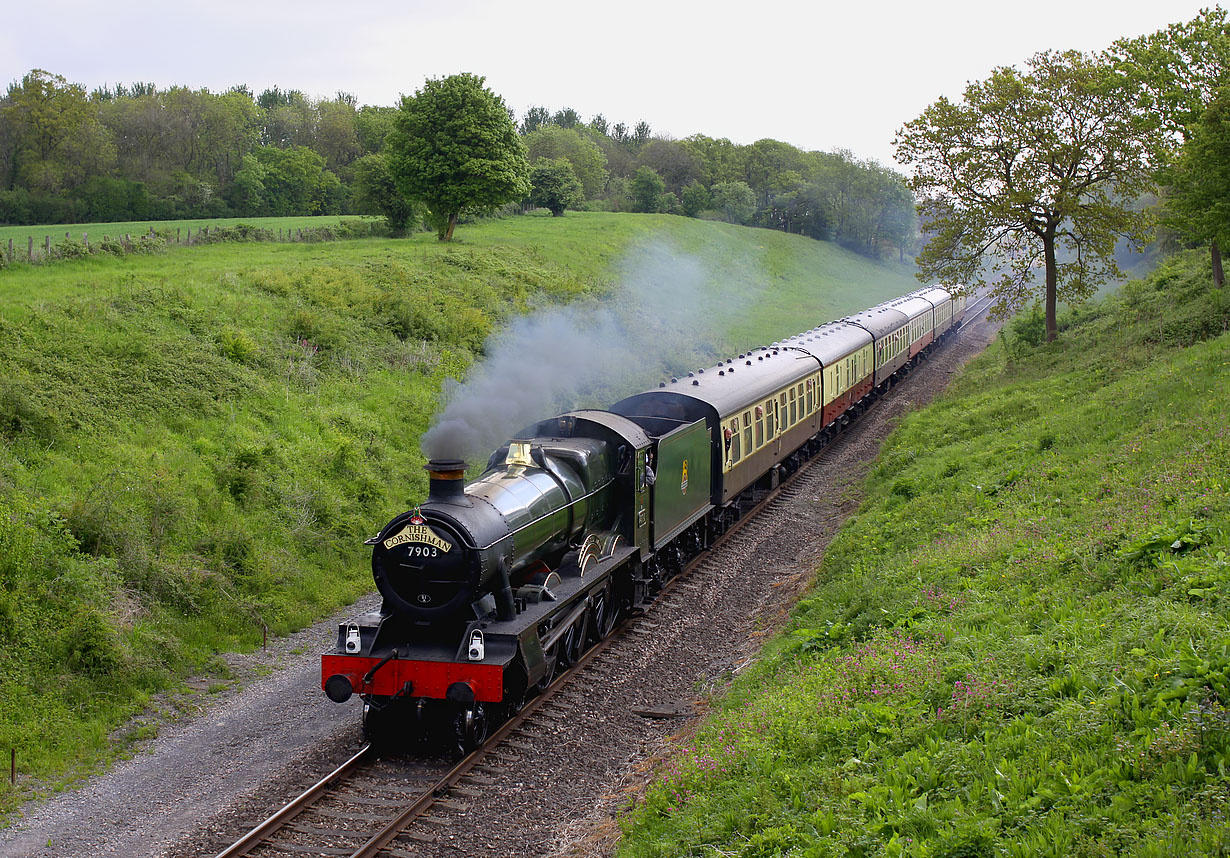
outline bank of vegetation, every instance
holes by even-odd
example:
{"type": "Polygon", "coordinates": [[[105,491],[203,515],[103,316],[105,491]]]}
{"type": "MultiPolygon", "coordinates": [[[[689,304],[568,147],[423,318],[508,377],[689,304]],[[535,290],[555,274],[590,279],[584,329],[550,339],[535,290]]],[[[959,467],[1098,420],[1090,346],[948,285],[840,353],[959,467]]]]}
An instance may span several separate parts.
{"type": "Polygon", "coordinates": [[[169,254],[124,257],[101,255],[52,266],[17,266],[0,281],[0,636],[0,750],[17,749],[18,787],[0,779],[0,809],[98,766],[129,745],[128,720],[157,694],[196,674],[227,680],[223,653],[259,646],[262,637],[297,629],[371,589],[369,552],[361,543],[389,516],[422,498],[426,485],[418,439],[435,412],[442,381],[463,375],[491,332],[533,308],[562,303],[619,303],[621,262],[629,248],[650,236],[700,260],[714,289],[722,281],[773,299],[747,302],[734,322],[705,336],[709,350],[762,341],[911,289],[910,273],[801,237],[672,217],[582,213],[568,218],[518,217],[469,227],[464,244],[442,244],[426,233],[402,240],[364,239],[326,244],[215,244],[169,254]]]}
{"type": "Polygon", "coordinates": [[[740,676],[696,735],[678,740],[677,752],[638,807],[625,817],[621,856],[989,856],[1224,855],[1230,853],[1230,458],[1230,297],[1211,288],[1208,259],[1186,255],[1167,260],[1152,276],[1062,317],[1060,342],[1045,344],[1042,312],[1026,313],[930,407],[909,415],[888,441],[867,482],[864,502],[830,546],[811,588],[757,664],[740,676]]]}
{"type": "MultiPolygon", "coordinates": [[[[10,84],[0,100],[0,225],[388,213],[387,139],[399,111],[396,105],[359,105],[353,95],[315,99],[298,90],[274,87],[257,94],[242,85],[220,93],[144,83],[89,88],[37,68],[10,84]]],[[[662,212],[767,227],[835,241],[866,256],[905,255],[914,249],[917,232],[912,200],[900,174],[847,152],[812,152],[769,138],[746,146],[698,133],[681,140],[654,133],[647,123],[628,124],[597,115],[585,120],[574,110],[533,107],[516,125],[530,162],[564,168],[569,184],[567,207],[618,212],[662,212]]]]}

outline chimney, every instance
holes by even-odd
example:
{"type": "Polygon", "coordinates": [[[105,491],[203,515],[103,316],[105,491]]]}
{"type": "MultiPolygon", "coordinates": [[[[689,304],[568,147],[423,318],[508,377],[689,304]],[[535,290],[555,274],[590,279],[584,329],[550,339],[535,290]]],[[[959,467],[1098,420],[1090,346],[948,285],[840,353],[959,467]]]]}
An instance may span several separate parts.
{"type": "Polygon", "coordinates": [[[465,462],[459,459],[432,459],[424,467],[429,476],[429,487],[428,502],[455,503],[464,497],[464,482],[465,462]]]}

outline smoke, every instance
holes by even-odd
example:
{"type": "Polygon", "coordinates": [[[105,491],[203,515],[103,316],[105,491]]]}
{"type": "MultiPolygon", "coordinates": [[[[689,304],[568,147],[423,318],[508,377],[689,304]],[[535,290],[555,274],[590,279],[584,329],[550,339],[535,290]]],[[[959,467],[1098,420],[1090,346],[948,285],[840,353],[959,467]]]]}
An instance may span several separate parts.
{"type": "Polygon", "coordinates": [[[605,407],[622,397],[656,383],[673,370],[676,374],[715,360],[724,324],[756,295],[764,279],[718,271],[697,256],[684,253],[660,240],[633,247],[620,263],[619,289],[603,304],[589,302],[547,309],[531,316],[519,318],[486,344],[486,358],[474,366],[465,382],[447,381],[441,395],[443,410],[421,440],[427,458],[461,458],[477,463],[524,427],[577,407],[605,407]]]}

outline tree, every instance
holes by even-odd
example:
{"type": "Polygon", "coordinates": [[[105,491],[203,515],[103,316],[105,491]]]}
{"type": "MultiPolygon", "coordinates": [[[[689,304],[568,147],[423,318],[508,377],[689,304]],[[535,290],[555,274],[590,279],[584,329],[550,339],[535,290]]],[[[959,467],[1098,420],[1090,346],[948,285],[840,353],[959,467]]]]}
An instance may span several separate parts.
{"type": "Polygon", "coordinates": [[[544,126],[548,125],[551,121],[551,116],[549,111],[546,107],[540,106],[532,106],[527,111],[522,121],[520,130],[522,134],[528,134],[544,126]]]}
{"type": "Polygon", "coordinates": [[[629,182],[629,194],[632,200],[634,212],[651,213],[659,211],[660,196],[665,192],[665,184],[661,177],[651,168],[647,166],[641,166],[629,182]]]}
{"type": "Polygon", "coordinates": [[[1230,246],[1230,87],[1221,89],[1190,130],[1188,138],[1175,164],[1168,174],[1172,188],[1166,202],[1165,220],[1186,236],[1211,246],[1214,286],[1220,289],[1224,284],[1224,275],[1219,247],[1230,246]]]}
{"type": "Polygon", "coordinates": [[[638,165],[650,166],[662,177],[669,191],[679,196],[689,183],[699,178],[701,174],[700,170],[688,148],[682,142],[656,139],[648,143],[639,153],[638,165]]]}
{"type": "Polygon", "coordinates": [[[525,135],[523,141],[531,164],[541,160],[551,160],[563,158],[570,162],[576,177],[582,185],[585,197],[591,199],[598,197],[604,189],[607,175],[607,158],[596,143],[575,129],[549,124],[525,135]]]}
{"type": "MultiPolygon", "coordinates": [[[[1204,9],[1193,21],[1173,24],[1150,35],[1116,41],[1109,52],[1124,74],[1141,83],[1145,104],[1155,112],[1176,149],[1189,143],[1205,109],[1219,90],[1230,84],[1230,27],[1225,9],[1204,9]]],[[[1172,208],[1170,222],[1188,237],[1209,242],[1215,287],[1221,288],[1221,245],[1215,233],[1203,227],[1193,229],[1191,205],[1200,197],[1190,187],[1179,207],[1184,213],[1175,221],[1176,212],[1172,208]]],[[[1163,184],[1173,180],[1163,171],[1160,177],[1163,184]]],[[[1189,170],[1196,166],[1185,156],[1189,170]]]]}
{"type": "Polygon", "coordinates": [[[563,108],[552,115],[551,122],[563,128],[572,128],[581,123],[581,118],[579,113],[573,108],[563,108]]]}
{"type": "Polygon", "coordinates": [[[394,119],[397,114],[397,108],[393,107],[364,105],[355,114],[355,130],[364,154],[374,154],[383,151],[385,138],[392,129],[394,119]]]}
{"type": "Polygon", "coordinates": [[[709,191],[700,182],[693,182],[683,189],[681,200],[682,212],[690,217],[696,217],[703,211],[709,208],[711,203],[709,191]]]}
{"type": "Polygon", "coordinates": [[[393,236],[404,235],[411,223],[416,220],[418,213],[414,204],[399,192],[388,167],[387,159],[384,155],[375,154],[362,157],[354,163],[355,204],[358,212],[383,215],[393,236]]]}
{"type": "Polygon", "coordinates": [[[403,97],[393,129],[386,141],[390,171],[403,194],[426,203],[441,240],[451,241],[458,217],[464,212],[490,210],[508,202],[523,198],[529,193],[528,166],[523,146],[502,99],[484,87],[485,78],[466,73],[427,81],[414,97],[403,97]]]}
{"type": "Polygon", "coordinates": [[[344,174],[353,162],[363,154],[356,127],[356,111],[352,101],[340,97],[337,101],[321,101],[316,106],[318,120],[313,149],[325,157],[328,168],[335,173],[344,174]]]}
{"type": "Polygon", "coordinates": [[[993,311],[1002,316],[1021,306],[1038,291],[1035,268],[1043,265],[1047,340],[1055,340],[1057,300],[1086,298],[1106,277],[1120,273],[1112,258],[1117,237],[1145,241],[1150,217],[1125,206],[1149,188],[1164,147],[1156,116],[1138,109],[1138,90],[1105,59],[1072,51],[1038,53],[1027,62],[1028,72],[999,67],[987,80],[969,85],[960,104],[941,98],[897,133],[897,161],[915,168],[909,186],[921,196],[920,212],[932,237],[918,259],[920,280],[983,286],[987,280],[983,263],[997,257],[1006,265],[994,288],[997,300],[993,311]]]}
{"type": "Polygon", "coordinates": [[[261,202],[261,214],[275,216],[303,214],[327,214],[338,211],[341,186],[336,175],[325,169],[325,159],[319,154],[305,147],[280,148],[271,146],[258,146],[244,160],[244,164],[237,174],[235,183],[261,202]]]}
{"type": "Polygon", "coordinates": [[[745,174],[746,150],[751,147],[739,147],[726,138],[717,139],[698,134],[689,137],[682,141],[698,164],[702,174],[702,182],[709,187],[717,183],[742,180],[745,174]]]}
{"type": "Polygon", "coordinates": [[[577,206],[584,198],[582,187],[573,170],[571,163],[565,159],[542,160],[535,164],[530,173],[531,190],[530,199],[533,204],[550,210],[554,217],[562,216],[566,208],[577,206]]]}
{"type": "Polygon", "coordinates": [[[97,104],[90,101],[83,87],[77,84],[70,84],[61,76],[35,69],[10,86],[0,108],[0,123],[9,127],[10,148],[5,158],[8,168],[5,185],[9,189],[21,185],[33,191],[54,193],[79,186],[90,177],[107,173],[115,156],[114,144],[106,128],[99,123],[97,104]]]}
{"type": "Polygon", "coordinates": [[[738,224],[747,224],[756,213],[755,193],[747,183],[740,181],[715,184],[711,189],[711,198],[714,209],[722,213],[724,219],[728,222],[738,224]]]}

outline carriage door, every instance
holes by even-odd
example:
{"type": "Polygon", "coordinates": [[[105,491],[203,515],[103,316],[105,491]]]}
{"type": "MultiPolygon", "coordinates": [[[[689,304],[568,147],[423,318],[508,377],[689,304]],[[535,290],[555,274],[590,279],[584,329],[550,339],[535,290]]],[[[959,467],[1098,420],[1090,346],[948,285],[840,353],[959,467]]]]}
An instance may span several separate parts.
{"type": "Polygon", "coordinates": [[[649,494],[646,476],[646,450],[642,449],[635,452],[634,482],[635,538],[635,544],[644,548],[649,546],[649,494]]]}
{"type": "MultiPolygon", "coordinates": [[[[781,420],[783,409],[779,407],[779,397],[774,397],[772,401],[772,406],[771,411],[775,437],[775,442],[773,451],[775,461],[779,461],[782,447],[782,438],[783,426],[781,420]]],[[[786,395],[784,393],[780,395],[780,399],[784,400],[786,395]]]]}

